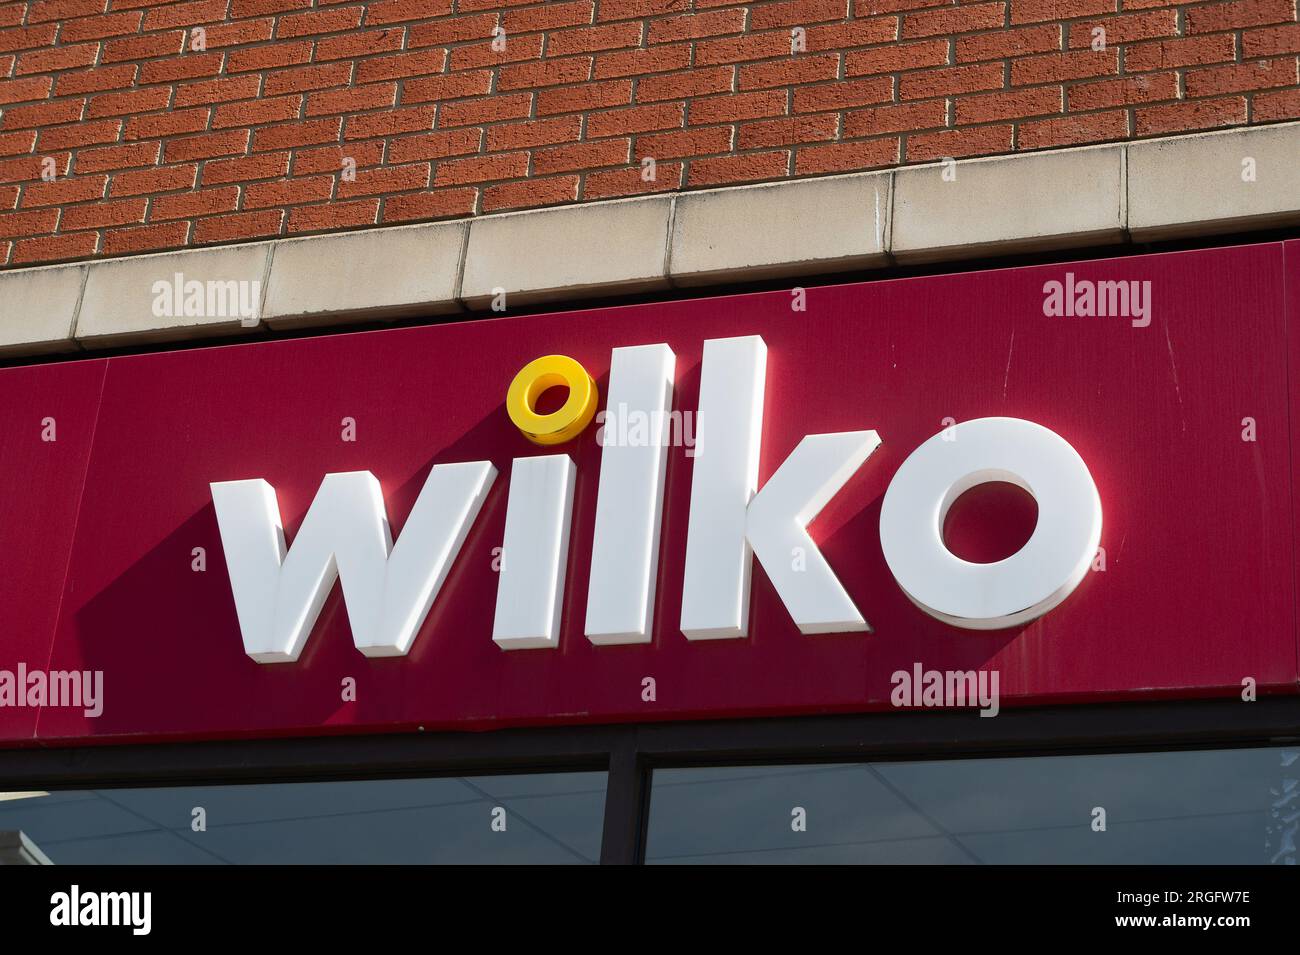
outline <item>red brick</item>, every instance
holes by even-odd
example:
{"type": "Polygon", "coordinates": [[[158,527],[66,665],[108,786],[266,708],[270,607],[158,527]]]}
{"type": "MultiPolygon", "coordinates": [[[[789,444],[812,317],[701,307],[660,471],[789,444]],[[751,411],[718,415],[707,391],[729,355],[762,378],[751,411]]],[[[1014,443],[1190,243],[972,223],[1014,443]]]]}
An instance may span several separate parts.
{"type": "Polygon", "coordinates": [[[69,19],[103,13],[106,9],[108,0],[37,0],[29,5],[27,22],[32,24],[69,19]]]}
{"type": "Polygon", "coordinates": [[[1072,86],[1069,91],[1069,108],[1074,111],[1090,110],[1169,100],[1178,98],[1178,78],[1176,73],[1168,72],[1125,77],[1117,79],[1072,86]]]}
{"type": "Polygon", "coordinates": [[[572,201],[577,198],[579,181],[577,176],[569,175],[494,186],[483,190],[483,212],[492,212],[510,209],[537,207],[572,201]]]}
{"type": "Polygon", "coordinates": [[[594,8],[593,0],[549,0],[543,4],[525,9],[507,10],[502,15],[504,29],[509,36],[538,31],[548,31],[556,28],[578,26],[592,23],[594,8]]]}
{"type": "Polygon", "coordinates": [[[741,33],[744,29],[745,13],[743,9],[713,11],[706,13],[696,13],[650,21],[648,41],[652,44],[741,33]]]}
{"type": "Polygon", "coordinates": [[[198,136],[171,140],[164,145],[164,159],[169,162],[211,158],[241,154],[246,151],[250,137],[250,131],[245,129],[213,132],[198,136]]]}
{"type": "Polygon", "coordinates": [[[1004,22],[1006,6],[1003,2],[972,4],[954,7],[907,13],[903,16],[901,36],[908,39],[1000,28],[1004,22]]]}
{"type": "Polygon", "coordinates": [[[126,145],[118,145],[80,150],[77,155],[77,173],[86,173],[118,170],[144,166],[154,166],[161,156],[161,142],[143,142],[126,145]]]}
{"type": "Polygon", "coordinates": [[[133,228],[109,230],[105,233],[103,239],[103,254],[110,256],[174,249],[186,245],[190,223],[181,221],[133,228]]]}
{"type": "Polygon", "coordinates": [[[226,18],[228,0],[194,0],[189,2],[167,5],[150,10],[145,18],[144,31],[162,30],[175,27],[182,27],[221,22],[226,18]]]}
{"type": "Polygon", "coordinates": [[[388,161],[394,163],[402,163],[419,160],[437,159],[451,156],[475,153],[480,149],[481,133],[478,128],[460,128],[451,130],[429,133],[419,136],[404,137],[392,140],[388,146],[388,161]]]}
{"type": "Polygon", "coordinates": [[[22,199],[22,208],[26,209],[47,206],[54,206],[99,199],[104,196],[108,178],[105,174],[64,178],[51,181],[34,181],[27,186],[22,199]]]}
{"type": "Polygon", "coordinates": [[[79,121],[82,117],[85,101],[80,99],[75,100],[47,101],[8,108],[0,119],[0,128],[7,130],[64,124],[79,121]]]}
{"type": "Polygon", "coordinates": [[[233,0],[229,14],[232,19],[239,19],[252,16],[283,12],[311,7],[314,0],[233,0]]]}
{"type": "Polygon", "coordinates": [[[362,139],[432,129],[435,115],[435,106],[418,106],[410,108],[348,116],[344,133],[345,140],[362,139]]]}
{"type": "Polygon", "coordinates": [[[895,137],[857,142],[802,147],[797,149],[795,155],[795,175],[827,174],[897,165],[900,151],[900,141],[895,137]]]}
{"type": "Polygon", "coordinates": [[[184,31],[177,30],[163,33],[141,35],[106,41],[99,58],[101,64],[174,56],[181,54],[185,39],[184,31]]]}
{"type": "Polygon", "coordinates": [[[393,23],[428,18],[448,16],[453,10],[452,0],[382,0],[367,5],[366,24],[371,25],[393,23]]]}
{"type": "Polygon", "coordinates": [[[751,6],[751,30],[761,30],[780,27],[805,26],[845,19],[849,11],[849,0],[785,0],[785,2],[757,3],[751,6]]]}
{"type": "Polygon", "coordinates": [[[497,13],[488,13],[442,19],[421,23],[412,24],[407,30],[407,45],[408,49],[490,38],[498,21],[497,13]]]}
{"type": "Polygon", "coordinates": [[[426,102],[438,102],[487,94],[491,91],[493,75],[489,70],[456,73],[424,78],[409,79],[403,84],[402,99],[404,105],[426,102]]]}
{"type": "Polygon", "coordinates": [[[253,140],[253,151],[257,152],[306,145],[314,145],[338,140],[342,120],[336,117],[267,127],[256,131],[253,140]]]}
{"type": "Polygon", "coordinates": [[[453,70],[472,69],[495,66],[540,58],[542,49],[542,36],[509,37],[504,49],[498,50],[493,49],[491,41],[454,48],[449,67],[453,70]]]}
{"type": "MultiPolygon", "coordinates": [[[[589,115],[587,122],[587,134],[590,138],[680,127],[683,123],[685,105],[678,103],[666,103],[602,111],[589,115]]],[[[699,100],[697,104],[708,100],[699,100]]]]}
{"type": "Polygon", "coordinates": [[[1125,51],[1125,69],[1131,72],[1138,72],[1233,61],[1235,54],[1235,45],[1233,36],[1229,34],[1217,35],[1135,44],[1127,47],[1125,51]]]}
{"type": "Polygon", "coordinates": [[[224,215],[198,220],[194,226],[194,239],[195,243],[226,242],[256,239],[280,234],[286,210],[268,209],[229,215],[224,215]]]}
{"type": "Polygon", "coordinates": [[[228,54],[226,62],[226,72],[231,74],[241,72],[257,70],[265,70],[297,64],[307,63],[312,57],[312,41],[298,41],[291,43],[279,43],[234,51],[228,54]]]}
{"type": "Polygon", "coordinates": [[[955,58],[958,63],[975,62],[1059,50],[1062,42],[1062,26],[1055,24],[1035,26],[957,37],[955,44],[955,58]]]}
{"type": "Polygon", "coordinates": [[[839,55],[806,55],[781,61],[741,66],[739,74],[739,89],[745,91],[782,86],[788,86],[837,79],[839,55]]]}
{"type": "Polygon", "coordinates": [[[236,185],[219,188],[213,188],[156,197],[153,201],[150,211],[150,222],[194,217],[232,211],[236,208],[239,197],[239,189],[236,185]]]}
{"type": "Polygon", "coordinates": [[[339,173],[343,168],[345,159],[355,163],[358,169],[379,165],[383,160],[384,143],[380,140],[370,142],[354,142],[343,145],[336,145],[295,150],[293,154],[292,166],[294,175],[305,175],[311,173],[326,172],[332,174],[339,173]]]}
{"type": "Polygon", "coordinates": [[[1232,0],[1232,2],[1208,4],[1188,9],[1185,14],[1187,34],[1211,33],[1244,27],[1293,22],[1296,17],[1295,0],[1232,0]]]}
{"type": "Polygon", "coordinates": [[[276,38],[292,38],[354,30],[360,25],[364,9],[358,6],[336,8],[282,16],[276,30],[276,38]]]}
{"type": "Polygon", "coordinates": [[[346,85],[350,82],[352,73],[352,63],[332,63],[318,66],[308,66],[284,70],[270,73],[266,76],[264,94],[270,96],[324,89],[346,85]]]}
{"type": "Polygon", "coordinates": [[[0,29],[0,52],[9,52],[22,50],[37,49],[53,45],[58,28],[56,24],[50,23],[29,27],[21,27],[13,29],[0,29]]]}
{"type": "Polygon", "coordinates": [[[19,55],[16,66],[16,75],[22,76],[35,73],[60,71],[73,68],[89,66],[95,62],[98,54],[99,47],[98,42],[80,45],[66,46],[53,49],[25,52],[19,55]]]}
{"type": "Polygon", "coordinates": [[[770,90],[749,93],[709,97],[692,101],[689,108],[689,121],[691,125],[698,125],[787,115],[787,97],[784,91],[770,90]]]}
{"type": "Polygon", "coordinates": [[[181,107],[218,103],[252,98],[258,95],[261,83],[259,75],[247,75],[230,78],[223,78],[180,85],[176,89],[174,106],[181,107]]]}
{"type": "Polygon", "coordinates": [[[143,223],[148,203],[148,199],[140,198],[78,206],[65,209],[60,220],[59,227],[61,232],[70,232],[143,223]]]}
{"type": "Polygon", "coordinates": [[[893,98],[893,79],[889,77],[871,77],[863,79],[837,82],[798,88],[794,91],[794,112],[798,113],[845,109],[851,107],[887,102],[893,98]]]}
{"type": "Polygon", "coordinates": [[[87,116],[93,118],[128,115],[134,113],[148,112],[167,108],[171,97],[171,89],[166,87],[148,87],[125,92],[107,93],[96,96],[90,101],[87,116]]]}
{"type": "Polygon", "coordinates": [[[396,105],[397,83],[391,82],[311,94],[307,99],[306,115],[310,117],[320,115],[381,109],[388,109],[396,105]]]}
{"type": "Polygon", "coordinates": [[[329,200],[333,192],[334,178],[326,175],[319,176],[252,183],[244,188],[243,209],[250,209],[285,206],[329,200]]]}
{"type": "Polygon", "coordinates": [[[353,33],[323,38],[316,42],[315,61],[320,62],[338,59],[348,59],[380,53],[391,52],[401,48],[403,37],[403,30],[399,28],[391,28],[381,30],[353,33]]]}
{"type": "Polygon", "coordinates": [[[635,151],[637,157],[653,157],[658,160],[689,157],[730,152],[733,139],[733,129],[727,126],[680,130],[664,133],[637,136],[635,151]]]}
{"type": "Polygon", "coordinates": [[[95,121],[84,121],[73,125],[44,129],[40,130],[36,146],[41,151],[56,150],[117,141],[121,131],[122,121],[118,119],[106,119],[95,121]]]}
{"type": "Polygon", "coordinates": [[[447,53],[443,50],[425,50],[365,60],[356,65],[356,83],[363,84],[385,80],[428,75],[441,73],[446,65],[447,53]]]}
{"type": "MultiPolygon", "coordinates": [[[[685,69],[691,66],[691,47],[689,43],[658,46],[646,49],[637,49],[613,52],[597,55],[592,76],[597,80],[637,76],[685,69]]],[[[698,61],[695,66],[710,65],[698,61]]]]}
{"type": "Polygon", "coordinates": [[[1300,24],[1288,24],[1284,26],[1245,31],[1242,34],[1242,52],[1244,58],[1268,57],[1280,54],[1300,52],[1300,24]]]}
{"type": "Polygon", "coordinates": [[[1058,118],[1020,123],[1018,130],[1018,147],[1024,149],[1053,148],[1123,139],[1128,135],[1128,111],[1116,110],[1065,116],[1058,118]]]}
{"type": "Polygon", "coordinates": [[[954,0],[854,0],[854,11],[856,17],[864,17],[887,13],[903,12],[939,6],[950,6],[954,0]]]}
{"type": "Polygon", "coordinates": [[[286,151],[239,158],[207,161],[204,165],[202,176],[204,185],[212,185],[252,181],[287,176],[289,168],[290,153],[286,151]]]}
{"type": "Polygon", "coordinates": [[[903,74],[899,79],[899,99],[904,100],[919,99],[997,89],[1001,89],[1003,85],[1003,68],[997,64],[980,64],[929,70],[903,74]]]}
{"type": "Polygon", "coordinates": [[[851,77],[891,73],[923,67],[941,66],[947,63],[948,53],[948,40],[938,40],[898,44],[877,49],[847,53],[845,57],[845,75],[851,77]]]}
{"type": "Polygon", "coordinates": [[[186,165],[152,168],[119,173],[114,176],[110,188],[110,196],[133,196],[173,191],[194,188],[197,178],[197,164],[187,164],[186,165]]]}
{"type": "MultiPolygon", "coordinates": [[[[785,30],[770,33],[748,34],[732,38],[698,41],[695,45],[695,66],[703,66],[741,62],[791,55],[791,38],[785,30]]],[[[650,52],[660,52],[670,48],[660,47],[650,52]]]]}
{"type": "Polygon", "coordinates": [[[538,175],[626,164],[630,160],[631,140],[626,138],[572,144],[536,151],[533,155],[533,172],[538,175]]]}
{"type": "Polygon", "coordinates": [[[1269,122],[1300,118],[1300,89],[1294,89],[1267,93],[1261,93],[1253,97],[1253,119],[1257,122],[1269,122]]]}
{"type": "Polygon", "coordinates": [[[674,191],[681,188],[684,169],[681,163],[656,163],[653,169],[653,179],[645,179],[645,173],[639,164],[628,168],[589,173],[584,177],[582,198],[590,200],[614,198],[674,191]]]}
{"type": "Polygon", "coordinates": [[[1190,70],[1186,71],[1184,80],[1187,98],[1195,98],[1297,85],[1300,77],[1297,72],[1297,57],[1291,56],[1246,63],[1190,70]]]}
{"type": "Polygon", "coordinates": [[[52,156],[24,156],[0,161],[0,182],[25,182],[40,179],[44,170],[44,159],[50,158],[55,160],[55,175],[61,177],[67,175],[71,154],[66,153],[52,156]]]}
{"type": "Polygon", "coordinates": [[[829,141],[836,139],[839,126],[839,116],[831,114],[821,114],[760,121],[742,124],[737,128],[736,149],[745,150],[829,141]]]}
{"type": "Polygon", "coordinates": [[[10,133],[0,133],[0,156],[11,156],[30,152],[36,144],[37,134],[35,130],[29,130],[10,133]]]}
{"type": "Polygon", "coordinates": [[[317,231],[371,225],[377,221],[380,201],[377,197],[343,202],[334,202],[323,205],[297,207],[291,211],[289,216],[288,231],[294,233],[317,231]]]}
{"type": "Polygon", "coordinates": [[[1235,96],[1218,99],[1197,100],[1174,104],[1140,108],[1135,111],[1135,135],[1148,136],[1210,129],[1225,126],[1244,124],[1246,116],[1246,103],[1244,98],[1235,96]]]}
{"type": "Polygon", "coordinates": [[[1010,23],[1014,25],[1100,15],[1117,12],[1117,0],[1011,0],[1010,23]]]}
{"type": "Polygon", "coordinates": [[[132,64],[126,64],[111,67],[64,73],[59,76],[55,82],[55,93],[60,96],[73,95],[117,89],[124,89],[133,85],[139,66],[132,64]]]}
{"type": "Polygon", "coordinates": [[[224,104],[217,107],[212,122],[212,129],[219,129],[240,126],[250,126],[297,119],[300,115],[302,99],[300,95],[275,97],[224,104]]]}
{"type": "Polygon", "coordinates": [[[787,149],[774,151],[716,158],[698,159],[691,161],[687,180],[689,186],[721,185],[784,177],[787,172],[790,154],[787,149]]]}
{"type": "Polygon", "coordinates": [[[1178,34],[1177,10],[1161,9],[1147,12],[1075,22],[1069,25],[1069,47],[1079,49],[1091,47],[1094,41],[1093,30],[1103,28],[1105,45],[1111,46],[1160,37],[1172,37],[1178,34]]]}
{"type": "Polygon", "coordinates": [[[814,52],[826,50],[836,51],[848,48],[896,42],[898,38],[898,24],[896,16],[872,19],[857,20],[846,23],[811,27],[806,34],[807,51],[814,52]]]}
{"type": "Polygon", "coordinates": [[[201,107],[158,114],[131,117],[127,121],[123,136],[125,140],[153,139],[200,131],[207,128],[210,110],[206,108],[201,107]]]}
{"type": "Polygon", "coordinates": [[[497,90],[504,91],[560,85],[585,81],[590,77],[592,59],[588,57],[571,57],[558,60],[545,60],[541,62],[502,67],[498,73],[497,90]]]}
{"type": "Polygon", "coordinates": [[[28,264],[40,262],[52,262],[84,258],[94,254],[98,241],[98,232],[83,232],[66,235],[23,239],[16,243],[11,254],[11,264],[28,264]]]}
{"type": "Polygon", "coordinates": [[[906,140],[906,161],[911,162],[920,162],[946,158],[954,158],[1008,152],[1011,146],[1013,128],[1009,125],[992,125],[971,128],[909,135],[906,140]]]}
{"type": "Polygon", "coordinates": [[[382,217],[384,222],[402,222],[466,216],[473,214],[477,200],[478,191],[474,186],[436,190],[415,194],[408,194],[389,197],[384,201],[382,217]]]}
{"type": "Polygon", "coordinates": [[[220,73],[224,54],[219,52],[205,53],[191,53],[182,56],[147,62],[140,65],[140,82],[146,84],[172,82],[183,79],[195,79],[201,77],[215,76],[220,73]]]}
{"type": "Polygon", "coordinates": [[[580,138],[582,125],[580,117],[574,116],[493,126],[487,130],[486,151],[491,152],[511,150],[576,141],[580,138]]]}
{"type": "Polygon", "coordinates": [[[51,208],[0,214],[0,238],[19,238],[26,236],[51,232],[55,229],[59,213],[58,209],[51,208]]]}
{"type": "Polygon", "coordinates": [[[339,198],[349,198],[358,196],[383,195],[424,189],[428,188],[430,177],[430,164],[426,162],[358,171],[353,181],[339,179],[337,193],[339,198]]]}
{"type": "Polygon", "coordinates": [[[932,100],[854,111],[845,115],[845,136],[855,138],[889,133],[908,132],[945,127],[947,109],[945,100],[932,100]]]}
{"type": "MultiPolygon", "coordinates": [[[[271,38],[275,21],[268,19],[204,27],[204,40],[203,47],[208,50],[213,50],[265,41],[271,38]]],[[[192,53],[196,49],[197,42],[195,31],[191,29],[188,43],[192,53]]]]}
{"type": "Polygon", "coordinates": [[[435,186],[460,185],[523,177],[527,174],[529,153],[519,152],[489,156],[477,156],[469,158],[439,161],[435,174],[435,186]]]}
{"type": "Polygon", "coordinates": [[[1024,118],[1062,112],[1063,105],[1063,88],[1058,85],[974,96],[958,97],[955,101],[955,124],[959,126],[1024,118]]]}
{"type": "Polygon", "coordinates": [[[690,8],[692,0],[602,0],[597,16],[598,21],[618,20],[660,15],[684,11],[690,8]]]}
{"type": "Polygon", "coordinates": [[[651,102],[732,91],[735,72],[735,67],[723,66],[712,68],[701,68],[680,72],[644,77],[638,82],[636,98],[638,102],[651,102]]]}
{"type": "Polygon", "coordinates": [[[478,124],[525,118],[530,115],[532,100],[532,93],[519,93],[508,95],[495,95],[478,99],[471,99],[443,105],[439,115],[439,126],[444,127],[478,124]]]}
{"type": "Polygon", "coordinates": [[[589,83],[576,87],[541,91],[537,95],[537,115],[542,116],[582,111],[604,107],[630,105],[632,97],[632,80],[615,80],[605,82],[589,83]]]}
{"type": "Polygon", "coordinates": [[[1052,53],[1013,60],[1011,66],[1011,80],[1013,85],[1025,85],[1103,76],[1118,74],[1118,51],[1114,48],[1104,51],[1094,51],[1090,50],[1052,53]]]}

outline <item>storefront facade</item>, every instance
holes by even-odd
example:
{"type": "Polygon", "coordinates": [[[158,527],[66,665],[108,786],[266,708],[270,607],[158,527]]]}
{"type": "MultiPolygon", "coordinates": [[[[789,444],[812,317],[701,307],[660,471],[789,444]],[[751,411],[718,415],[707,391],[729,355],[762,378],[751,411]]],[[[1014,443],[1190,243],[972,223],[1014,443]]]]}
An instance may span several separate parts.
{"type": "MultiPolygon", "coordinates": [[[[553,3],[460,9],[407,15],[380,3],[340,9],[332,27],[290,10],[223,11],[220,19],[186,24],[180,53],[140,52],[133,90],[171,90],[157,121],[181,115],[180,101],[259,77],[242,156],[201,156],[229,136],[214,104],[202,128],[159,132],[155,177],[195,160],[195,183],[147,194],[141,222],[69,227],[112,215],[135,171],[108,173],[102,197],[74,198],[104,144],[73,144],[53,179],[19,182],[0,282],[0,493],[11,504],[0,546],[6,638],[0,661],[0,828],[26,857],[61,862],[1294,862],[1300,679],[1295,490],[1300,192],[1293,8],[1209,3],[1149,15],[1078,9],[1026,28],[1027,6],[758,3],[708,9],[553,3]],[[613,52],[577,53],[636,29],[634,98],[682,86],[683,123],[730,134],[696,158],[671,157],[660,127],[628,130],[629,158],[552,177],[557,150],[607,150],[623,133],[602,126],[672,107],[584,101],[622,94],[613,52]],[[317,120],[275,116],[270,87],[348,64],[336,145],[290,141],[317,120]],[[854,99],[884,81],[895,110],[941,104],[946,116],[890,133],[854,99]],[[1174,65],[1192,43],[1208,57],[1218,35],[1232,35],[1232,75],[1270,73],[1269,85],[1208,91],[1229,66],[1174,65]],[[203,55],[192,32],[260,27],[218,55],[220,78],[162,78],[203,55]],[[808,131],[835,117],[829,143],[787,146],[768,170],[757,123],[808,131]],[[481,156],[394,159],[459,134],[476,108],[481,156]],[[158,207],[217,200],[233,188],[238,208],[186,212],[181,233],[151,219],[158,207]],[[1176,103],[1158,105],[1163,73],[1139,68],[1154,42],[1177,85],[1176,103]],[[454,188],[444,178],[512,159],[527,166],[454,188]],[[23,209],[59,185],[48,235],[23,209]],[[203,186],[233,164],[267,169],[248,184],[203,186]],[[323,200],[302,164],[335,149],[323,200]],[[1246,120],[1196,121],[1237,98],[1251,109],[1246,120]],[[943,42],[943,64],[884,58],[943,42]],[[1018,105],[1002,142],[988,96],[1018,105]],[[1048,64],[1091,62],[1102,73],[1037,76],[1048,64]],[[571,117],[574,144],[532,141],[571,117]],[[779,89],[779,117],[717,113],[758,107],[779,89]],[[1009,86],[963,89],[989,63],[1009,86]],[[271,226],[256,196],[280,195],[271,226]],[[304,65],[272,63],[306,43],[304,65]],[[741,166],[734,186],[706,178],[741,166]]],[[[67,35],[133,17],[98,9],[60,19],[48,52],[67,54],[67,35]]],[[[17,91],[42,62],[19,52],[0,90],[17,91]]],[[[41,34],[41,4],[19,4],[24,43],[41,34]]],[[[101,39],[93,74],[125,52],[101,39]]],[[[50,110],[70,73],[51,65],[50,110]]]]}

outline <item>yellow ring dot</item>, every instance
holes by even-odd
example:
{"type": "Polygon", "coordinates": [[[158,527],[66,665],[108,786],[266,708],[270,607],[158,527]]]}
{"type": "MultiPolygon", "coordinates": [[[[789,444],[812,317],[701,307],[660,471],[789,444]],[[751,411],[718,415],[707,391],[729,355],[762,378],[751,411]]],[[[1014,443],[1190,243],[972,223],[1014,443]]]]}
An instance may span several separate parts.
{"type": "Polygon", "coordinates": [[[548,355],[530,362],[515,376],[508,389],[506,405],[510,419],[530,441],[542,445],[555,445],[569,441],[582,432],[594,417],[598,400],[596,383],[579,362],[565,355],[548,355]],[[536,401],[546,390],[559,386],[568,387],[568,397],[563,406],[555,412],[543,415],[536,413],[536,401]]]}

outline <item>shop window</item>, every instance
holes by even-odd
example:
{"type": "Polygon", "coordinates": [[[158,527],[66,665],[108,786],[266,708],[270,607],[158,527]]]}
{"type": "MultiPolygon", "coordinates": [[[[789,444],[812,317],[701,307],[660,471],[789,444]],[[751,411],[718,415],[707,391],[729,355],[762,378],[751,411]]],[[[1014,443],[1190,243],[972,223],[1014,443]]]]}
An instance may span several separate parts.
{"type": "Polygon", "coordinates": [[[184,788],[144,788],[0,794],[0,833],[21,831],[54,864],[459,863],[596,863],[599,857],[606,783],[605,772],[317,782],[184,788]]]}
{"type": "Polygon", "coordinates": [[[751,767],[660,769],[653,773],[646,860],[651,863],[1240,864],[1295,864],[1300,812],[1300,748],[1258,748],[1091,755],[751,767]]]}

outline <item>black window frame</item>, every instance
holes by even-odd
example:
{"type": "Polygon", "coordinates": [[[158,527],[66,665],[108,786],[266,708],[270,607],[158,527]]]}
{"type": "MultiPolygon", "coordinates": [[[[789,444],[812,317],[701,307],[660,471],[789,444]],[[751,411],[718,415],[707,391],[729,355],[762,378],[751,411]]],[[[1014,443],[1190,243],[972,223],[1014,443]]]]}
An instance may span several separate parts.
{"type": "Polygon", "coordinates": [[[643,864],[653,770],[697,766],[798,764],[1136,752],[1288,745],[1300,743],[1300,695],[1269,695],[1252,702],[1230,699],[1131,702],[1006,708],[994,719],[970,710],[919,711],[506,729],[480,732],[427,732],[208,741],[176,741],[145,744],[110,742],[88,746],[32,745],[0,751],[0,791],[17,791],[185,786],[608,770],[600,859],[602,864],[643,864]]]}

